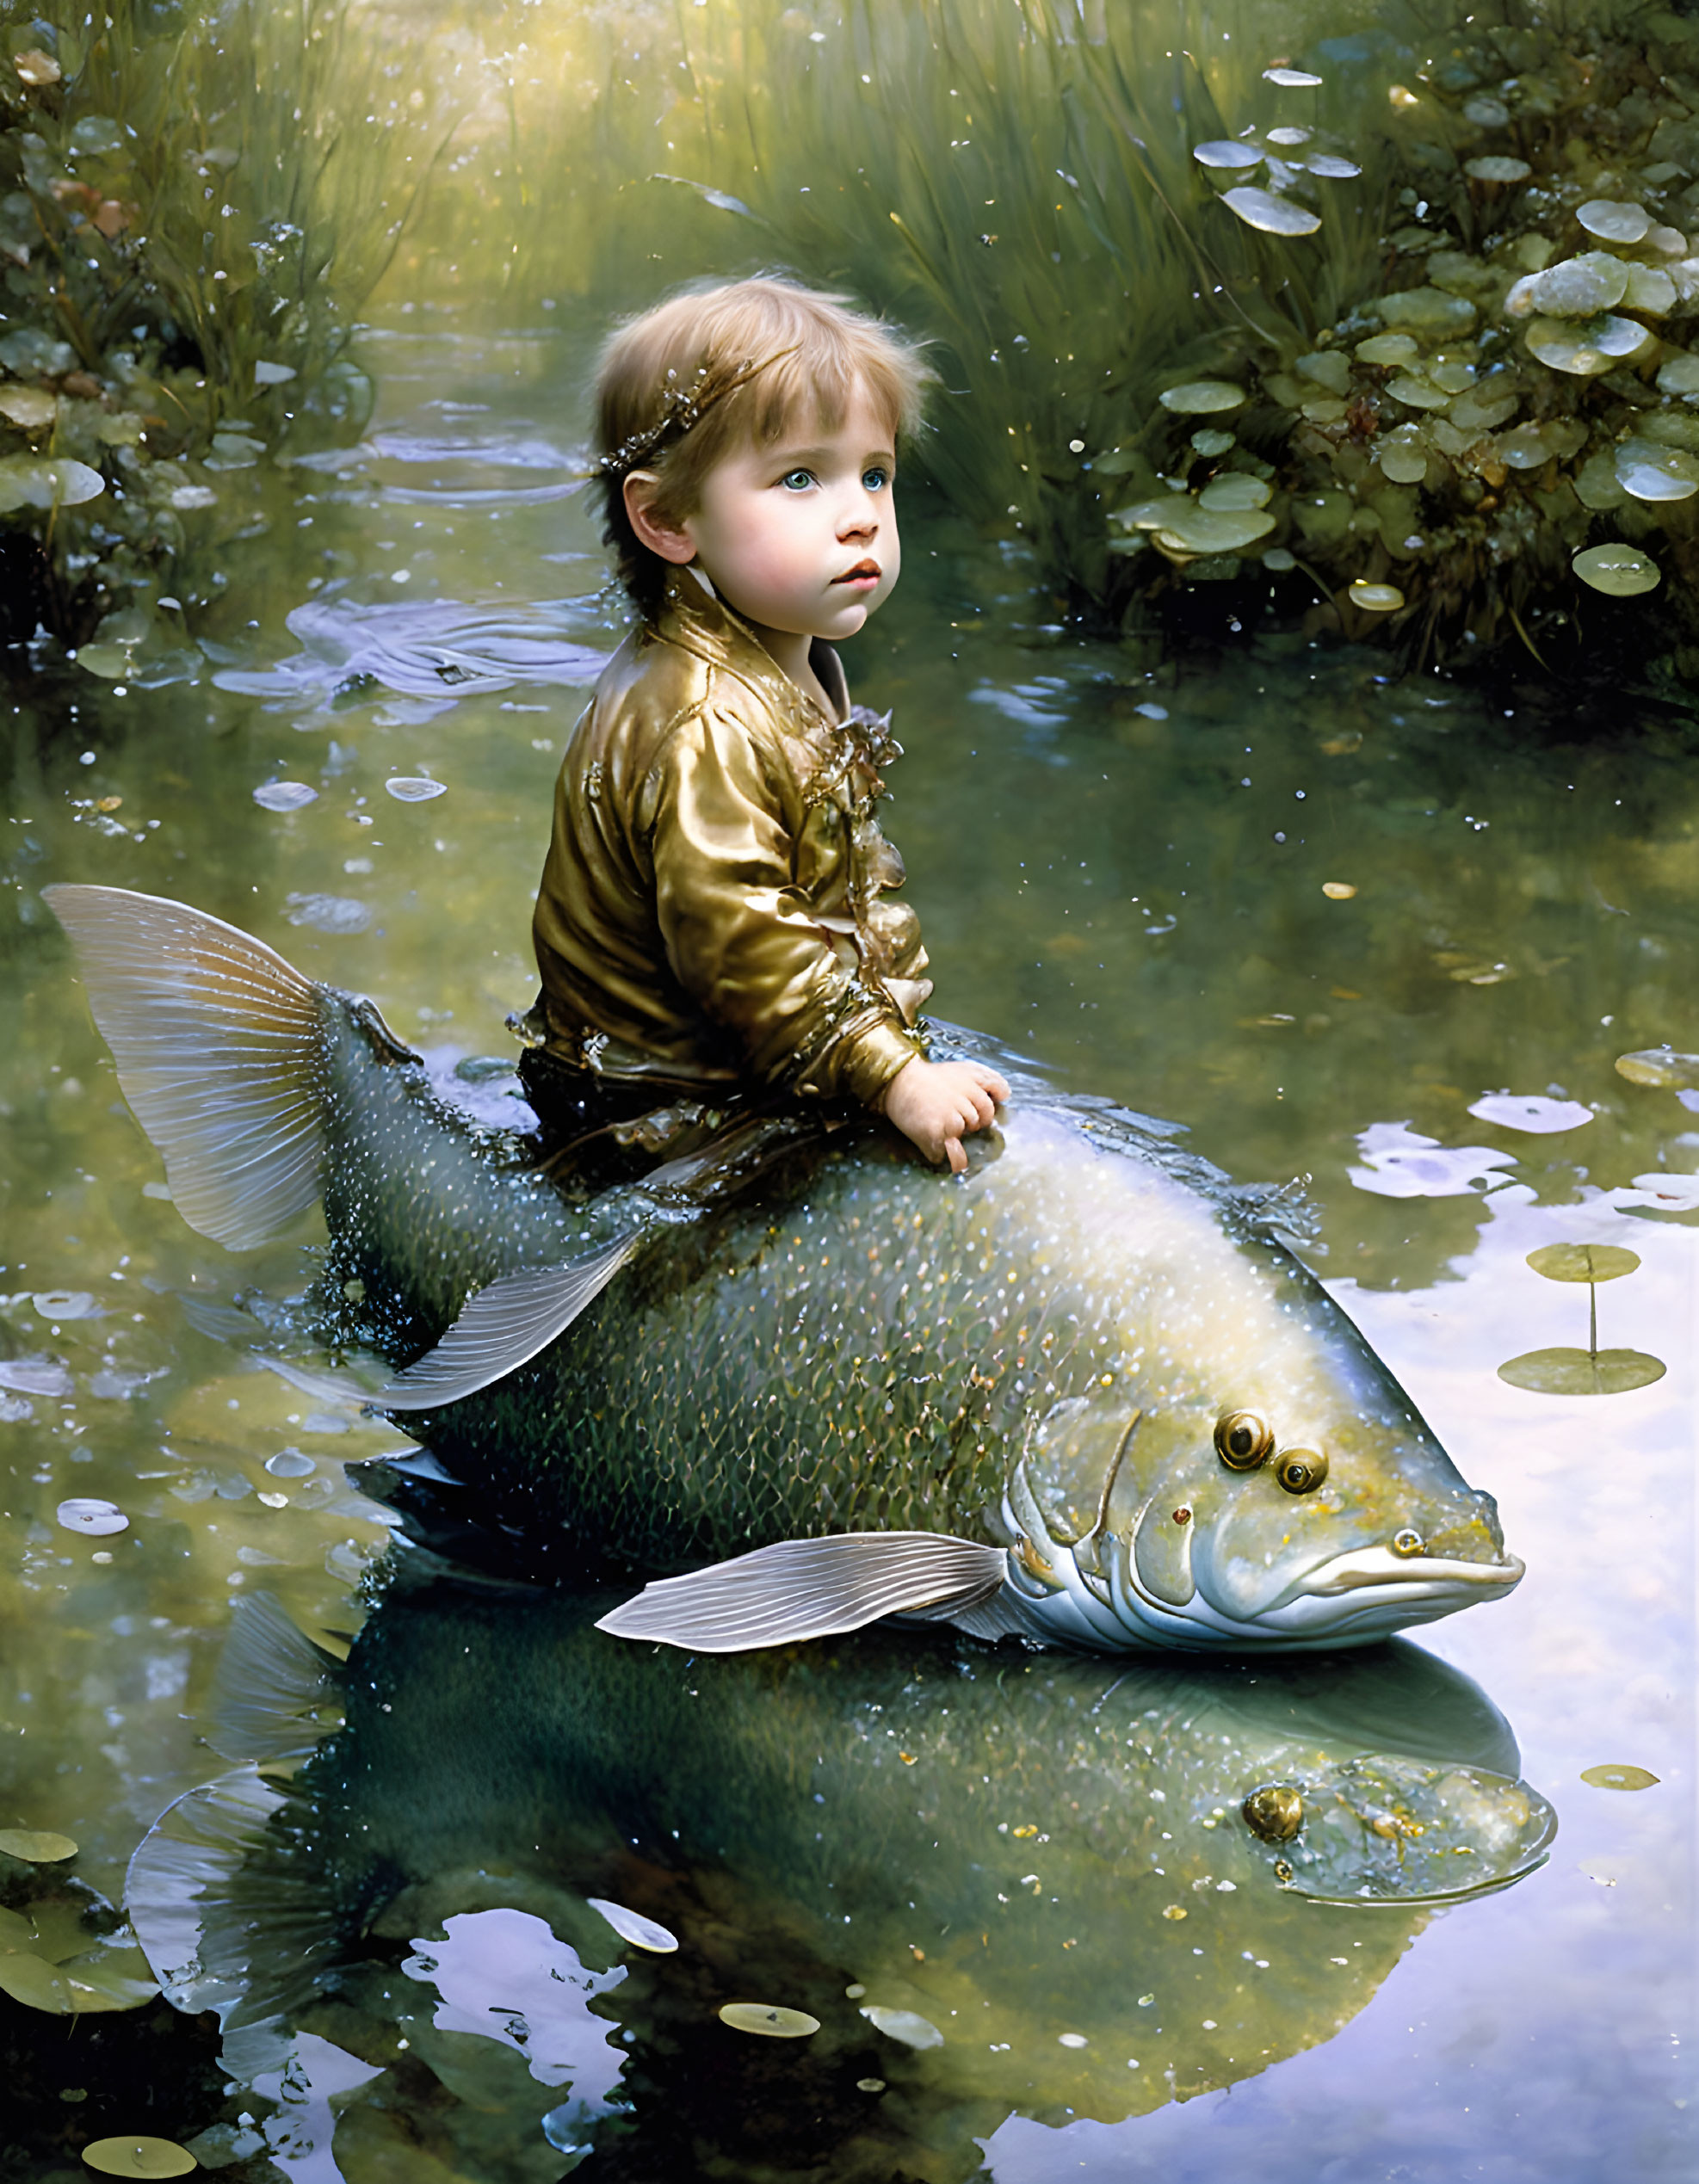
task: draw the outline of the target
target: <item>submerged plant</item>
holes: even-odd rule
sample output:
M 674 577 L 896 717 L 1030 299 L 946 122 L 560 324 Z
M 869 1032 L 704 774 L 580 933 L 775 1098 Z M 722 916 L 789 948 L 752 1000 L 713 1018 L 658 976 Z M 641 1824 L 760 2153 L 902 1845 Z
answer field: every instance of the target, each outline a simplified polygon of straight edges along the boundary
M 343 0 L 272 8 L 244 0 L 197 12 L 115 0 L 96 17 L 62 0 L 40 11 L 3 0 L 0 15 L 0 558 L 6 573 L 8 634 L 23 637 L 36 621 L 83 647 L 83 664 L 103 675 L 135 671 L 138 651 L 151 654 L 157 679 L 169 679 L 171 647 L 158 636 L 157 601 L 185 579 L 181 557 L 234 531 L 251 513 L 237 473 L 275 450 L 300 451 L 359 432 L 370 409 L 370 385 L 349 357 L 349 311 L 381 274 L 442 130 L 423 93 L 388 79 Z

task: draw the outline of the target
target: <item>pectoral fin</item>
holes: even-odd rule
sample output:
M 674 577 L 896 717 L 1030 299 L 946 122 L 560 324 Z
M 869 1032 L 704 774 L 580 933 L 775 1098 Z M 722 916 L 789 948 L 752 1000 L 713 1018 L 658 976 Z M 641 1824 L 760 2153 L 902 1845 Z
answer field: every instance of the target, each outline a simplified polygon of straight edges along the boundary
M 610 1282 L 635 1249 L 644 1232 L 639 1229 L 563 1265 L 526 1271 L 498 1280 L 472 1296 L 439 1342 L 371 1398 L 377 1408 L 398 1411 L 434 1410 L 451 1404 L 493 1385 L 530 1360 L 561 1335 Z
M 854 1631 L 888 1615 L 955 1607 L 967 1609 L 993 1599 L 1004 1583 L 1004 1551 L 948 1535 L 892 1532 L 781 1542 L 689 1575 L 656 1582 L 600 1620 L 596 1627 L 624 1638 L 656 1640 L 697 1652 L 733 1652 Z

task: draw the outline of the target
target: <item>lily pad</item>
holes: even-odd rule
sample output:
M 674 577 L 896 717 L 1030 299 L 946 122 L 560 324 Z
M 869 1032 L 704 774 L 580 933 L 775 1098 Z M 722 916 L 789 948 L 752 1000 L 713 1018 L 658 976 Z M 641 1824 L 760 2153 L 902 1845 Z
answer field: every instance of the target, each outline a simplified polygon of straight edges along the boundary
M 1202 164 L 1214 170 L 1240 170 L 1259 165 L 1265 155 L 1255 145 L 1232 139 L 1209 140 L 1193 147 L 1193 157 Z
M 94 1537 L 112 1536 L 128 1528 L 130 1520 L 113 1502 L 91 1497 L 75 1497 L 60 1502 L 56 1509 L 56 1521 L 64 1528 Z
M 1498 1367 L 1498 1378 L 1529 1391 L 1563 1396 L 1580 1396 L 1629 1391 L 1657 1382 L 1667 1370 L 1659 1359 L 1631 1350 L 1587 1350 L 1556 1348 L 1526 1353 Z
M 1267 133 L 1269 141 L 1286 148 L 1294 147 L 1307 142 L 1314 132 L 1308 127 L 1294 126 L 1282 126 L 1270 129 Z
M 195 2157 L 176 2143 L 161 2138 L 127 2136 L 95 2141 L 83 2149 L 82 2157 L 85 2164 L 101 2174 L 134 2178 L 161 2178 L 188 2175 L 199 2166 Z
M 1603 1763 L 1581 1771 L 1579 1779 L 1589 1786 L 1619 1791 L 1637 1792 L 1659 1785 L 1661 1779 L 1643 1768 L 1626 1763 Z
M 1614 307 L 1625 296 L 1628 280 L 1628 266 L 1609 253 L 1588 252 L 1564 260 L 1516 282 L 1505 298 L 1506 309 L 1513 315 L 1525 315 L 1531 311 L 1558 318 L 1588 318 Z
M 1318 88 L 1325 82 L 1321 77 L 1285 65 L 1276 65 L 1263 70 L 1263 78 L 1282 88 Z
M 913 2049 L 922 2051 L 942 2046 L 946 2041 L 938 2028 L 915 2011 L 863 2004 L 859 2013 L 883 2034 Z
M 1505 185 L 1524 181 L 1533 171 L 1529 163 L 1511 156 L 1483 155 L 1465 162 L 1464 172 L 1473 179 L 1491 184 Z
M 1358 361 L 1380 367 L 1396 367 L 1413 363 L 1420 355 L 1419 346 L 1411 336 L 1402 333 L 1384 333 L 1367 338 L 1356 343 L 1354 353 Z
M 0 388 L 0 416 L 22 430 L 33 433 L 52 423 L 58 414 L 58 398 L 48 391 L 24 386 L 7 386 Z
M 1669 274 L 1660 268 L 1630 263 L 1623 300 L 1627 308 L 1659 318 L 1675 309 L 1677 298 L 1676 285 Z
M 1599 1244 L 1561 1243 L 1541 1248 L 1527 1255 L 1527 1263 L 1544 1278 L 1568 1283 L 1597 1283 L 1622 1278 L 1637 1270 L 1641 1262 L 1637 1254 L 1624 1248 Z
M 677 1938 L 661 1924 L 610 1900 L 593 1897 L 586 1899 L 590 1908 L 598 1912 L 620 1937 L 633 1946 L 655 1953 L 676 1953 L 679 1946 Z
M 1653 503 L 1684 500 L 1699 491 L 1699 457 L 1684 450 L 1665 447 L 1644 437 L 1632 436 L 1616 449 L 1614 460 L 1616 477 L 1624 491 L 1638 501 Z
M 1239 511 L 1259 509 L 1265 507 L 1272 495 L 1270 484 L 1248 473 L 1227 472 L 1211 479 L 1198 494 L 1198 507 L 1209 511 Z
M 1382 473 L 1393 484 L 1413 484 L 1420 482 L 1425 475 L 1429 460 L 1428 449 L 1415 437 L 1404 438 L 1393 434 L 1382 441 L 1376 449 L 1376 459 Z M 1414 428 L 1405 428 L 1413 435 Z
M 1505 1093 L 1484 1095 L 1467 1110 L 1473 1116 L 1503 1126 L 1535 1134 L 1548 1134 L 1569 1131 L 1590 1123 L 1594 1119 L 1592 1110 L 1579 1102 L 1560 1100 L 1545 1095 L 1517 1095 Z
M 1347 158 L 1335 155 L 1320 153 L 1311 156 L 1305 163 L 1307 171 L 1323 179 L 1350 179 L 1358 177 L 1363 171 L 1359 164 Z
M 1292 237 L 1313 233 L 1322 225 L 1319 217 L 1291 201 L 1252 186 L 1239 186 L 1223 192 L 1221 200 L 1245 224 L 1261 231 Z
M 1214 413 L 1240 407 L 1247 398 L 1246 390 L 1236 384 L 1218 379 L 1195 379 L 1163 391 L 1158 398 L 1164 407 L 1173 412 L 1184 415 Z
M 722 2022 L 734 2029 L 767 2038 L 794 2039 L 808 2037 L 819 2030 L 819 2021 L 804 2012 L 786 2008 L 748 2002 L 732 2002 L 721 2007 L 718 2014 Z
M 1387 329 L 1408 329 L 1437 336 L 1465 333 L 1474 325 L 1477 314 L 1474 306 L 1466 299 L 1432 287 L 1423 287 L 1410 290 L 1392 292 L 1374 300 L 1370 305 Z
M 1427 379 L 1405 372 L 1390 381 L 1386 391 L 1392 397 L 1409 407 L 1429 410 L 1445 410 L 1453 398 Z
M 1509 108 L 1500 99 L 1483 95 L 1470 98 L 1462 108 L 1463 117 L 1477 127 L 1490 128 L 1507 126 L 1511 118 Z
M 1373 613 L 1387 613 L 1394 611 L 1405 604 L 1405 595 L 1397 587 L 1384 583 L 1370 583 L 1359 578 L 1350 586 L 1348 595 L 1351 603 L 1364 611 Z
M 0 460 L 0 513 L 27 506 L 46 510 L 60 505 L 77 506 L 99 497 L 106 489 L 102 472 L 70 458 L 14 457 Z
M 1638 202 L 1597 199 L 1583 203 L 1577 210 L 1577 220 L 1590 233 L 1611 243 L 1630 245 L 1641 242 L 1653 225 L 1652 218 Z
M 1158 543 L 1189 554 L 1208 555 L 1234 553 L 1274 529 L 1275 518 L 1258 509 L 1208 509 L 1189 500 L 1156 531 Z
M 1228 453 L 1236 442 L 1233 434 L 1210 428 L 1202 428 L 1190 435 L 1189 444 L 1195 453 L 1208 460 L 1215 459 Z
M 1615 541 L 1586 548 L 1572 556 L 1572 569 L 1581 580 L 1597 591 L 1613 596 L 1635 596 L 1654 589 L 1661 581 L 1661 572 L 1652 558 L 1637 549 Z
M 1526 337 L 1528 349 L 1540 361 L 1554 368 L 1580 376 L 1597 375 L 1646 349 L 1655 337 L 1637 322 L 1606 313 L 1573 324 L 1549 318 L 1537 318 L 1530 324 Z
M 1550 459 L 1552 451 L 1536 426 L 1524 425 L 1498 437 L 1493 444 L 1493 449 L 1498 460 L 1511 468 L 1525 471 L 1539 469 Z
M 0 1852 L 26 1862 L 40 1864 L 55 1863 L 76 1855 L 78 1846 L 73 1839 L 53 1831 L 18 1829 L 0 1829 Z
M 1661 1089 L 1699 1089 L 1699 1056 L 1672 1052 L 1667 1048 L 1631 1052 L 1617 1058 L 1615 1065 L 1616 1072 L 1633 1083 Z

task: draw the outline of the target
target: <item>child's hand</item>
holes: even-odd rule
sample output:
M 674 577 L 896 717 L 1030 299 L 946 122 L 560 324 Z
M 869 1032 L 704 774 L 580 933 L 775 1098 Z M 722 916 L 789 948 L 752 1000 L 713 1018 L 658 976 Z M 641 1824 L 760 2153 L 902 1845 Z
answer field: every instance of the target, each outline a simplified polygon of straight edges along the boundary
M 996 1071 L 973 1063 L 933 1064 L 917 1056 L 905 1065 L 886 1087 L 882 1105 L 885 1114 L 934 1164 L 947 1158 L 952 1173 L 961 1173 L 967 1165 L 961 1138 L 992 1124 L 997 1103 L 1008 1100 L 1010 1086 Z

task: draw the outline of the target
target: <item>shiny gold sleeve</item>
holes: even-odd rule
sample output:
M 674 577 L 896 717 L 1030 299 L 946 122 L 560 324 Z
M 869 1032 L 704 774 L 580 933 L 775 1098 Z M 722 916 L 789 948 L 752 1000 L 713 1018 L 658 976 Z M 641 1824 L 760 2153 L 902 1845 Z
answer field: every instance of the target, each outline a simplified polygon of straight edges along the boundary
M 763 1082 L 825 1095 L 848 1094 L 872 1105 L 897 1071 L 918 1051 L 893 1003 L 843 967 L 793 877 L 793 832 L 777 762 L 741 724 L 712 711 L 694 715 L 677 726 L 652 771 L 646 802 L 652 812 L 648 831 L 660 932 L 674 975 L 705 1012 L 738 1037 L 752 1074 Z

